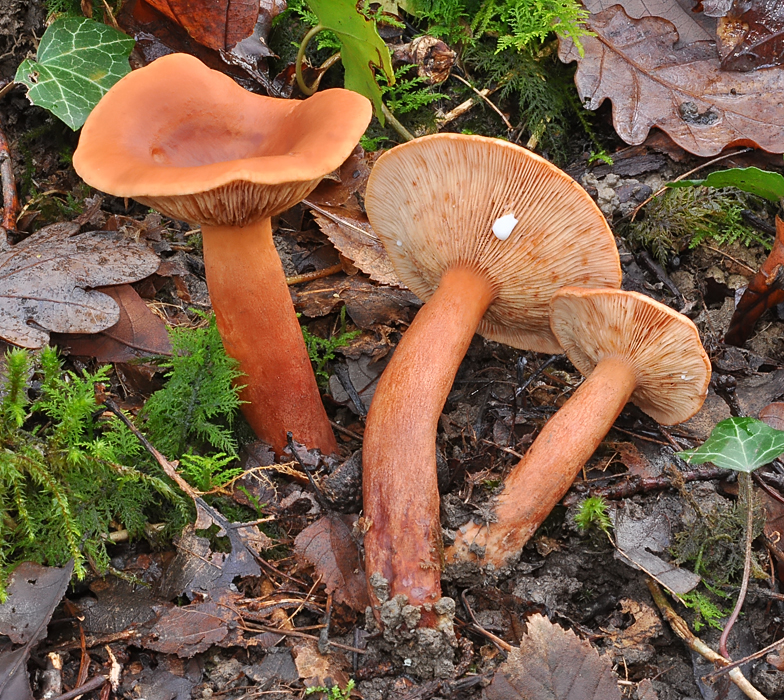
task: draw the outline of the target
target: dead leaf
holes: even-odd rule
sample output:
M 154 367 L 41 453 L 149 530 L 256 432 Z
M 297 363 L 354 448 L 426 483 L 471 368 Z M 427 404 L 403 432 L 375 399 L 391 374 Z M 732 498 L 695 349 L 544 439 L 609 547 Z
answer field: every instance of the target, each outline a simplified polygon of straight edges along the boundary
M 317 208 L 313 206 L 313 216 L 322 231 L 337 249 L 358 268 L 377 282 L 405 288 L 397 276 L 385 249 L 373 231 L 365 213 L 344 208 L 322 205 Z
M 678 33 L 681 45 L 698 41 L 715 41 L 716 19 L 703 13 L 693 12 L 694 0 L 617 0 L 585 0 L 584 5 L 592 14 L 597 14 L 615 5 L 621 5 L 629 17 L 636 19 L 651 16 L 663 18 L 673 23 Z
M 614 525 L 617 547 L 620 553 L 615 556 L 634 568 L 640 568 L 678 594 L 685 594 L 697 586 L 701 579 L 698 575 L 664 560 L 654 554 L 664 552 L 670 544 L 670 531 L 667 517 L 657 505 L 653 513 L 643 518 L 637 518 L 632 515 L 627 504 L 623 510 L 616 510 L 614 516 Z
M 722 70 L 747 71 L 778 66 L 784 64 L 784 4 L 779 0 L 735 0 L 726 16 L 720 19 L 717 29 Z
M 360 561 L 358 547 L 352 533 L 351 523 L 356 517 L 329 515 L 321 518 L 303 530 L 295 539 L 295 553 L 298 558 L 313 566 L 325 584 L 327 593 L 334 593 L 335 602 L 347 605 L 362 613 L 369 604 L 365 574 Z
M 778 70 L 765 70 L 744 74 L 721 70 L 715 44 L 707 41 L 695 41 L 676 48 L 678 34 L 672 22 L 656 17 L 630 18 L 619 5 L 589 16 L 586 27 L 597 35 L 581 38 L 585 52 L 582 58 L 572 40 L 562 38 L 558 54 L 563 62 L 579 61 L 575 80 L 581 99 L 587 108 L 597 109 L 606 98 L 613 101 L 613 125 L 621 138 L 629 144 L 642 144 L 652 127 L 657 127 L 668 133 L 680 146 L 699 156 L 713 156 L 732 144 L 755 145 L 774 154 L 784 151 L 781 129 L 784 118 L 782 75 Z
M 62 336 L 57 339 L 58 345 L 68 350 L 70 354 L 93 357 L 100 363 L 117 362 L 122 363 L 153 355 L 170 355 L 172 350 L 165 323 L 160 317 L 153 313 L 132 286 L 128 285 L 103 288 L 101 291 L 116 301 L 120 312 L 120 317 L 117 323 L 98 334 L 71 334 Z
M 323 655 L 319 652 L 317 642 L 313 640 L 308 640 L 294 645 L 292 652 L 299 676 L 306 687 L 321 686 L 330 688 L 336 685 L 344 688 L 348 682 L 349 678 L 346 672 L 346 663 L 344 658 L 332 653 Z
M 209 3 L 195 3 L 188 0 L 147 0 L 147 2 L 186 30 L 191 37 L 201 44 L 217 51 L 223 49 L 227 50 L 250 35 L 254 28 L 259 12 L 259 0 L 214 0 Z
M 8 598 L 0 607 L 0 634 L 8 636 L 14 644 L 34 643 L 46 637 L 46 626 L 67 588 L 73 571 L 73 561 L 61 568 L 44 566 L 31 562 L 23 562 L 10 574 L 7 589 Z
M 14 650 L 0 654 L 0 700 L 34 700 L 27 673 L 26 666 L 30 653 L 30 646 L 29 644 Z
M 334 312 L 343 302 L 351 319 L 360 328 L 367 329 L 379 324 L 408 323 L 413 315 L 408 309 L 421 306 L 421 302 L 411 291 L 374 284 L 359 275 L 349 277 L 342 275 L 334 275 L 328 278 L 318 279 L 304 285 L 292 293 L 297 311 L 310 318 L 322 316 Z
M 497 670 L 492 682 L 485 692 L 485 700 L 620 700 L 621 696 L 610 660 L 600 655 L 588 642 L 580 639 L 575 634 L 549 622 L 546 617 L 536 614 L 527 619 L 528 631 L 523 638 L 519 648 L 512 649 L 507 660 Z
M 780 402 L 776 402 L 766 405 L 759 413 L 759 418 L 771 427 L 778 430 L 784 430 L 784 403 Z
M 306 205 L 320 207 L 324 206 L 339 207 L 345 204 L 350 208 L 359 211 L 360 207 L 357 198 L 352 196 L 358 193 L 363 197 L 372 165 L 377 155 L 376 153 L 366 153 L 362 147 L 357 145 L 347 160 L 334 172 L 324 178 L 303 203 Z
M 136 281 L 156 272 L 159 262 L 158 257 L 144 245 L 113 232 L 89 232 L 78 234 L 78 224 L 60 223 L 46 227 L 19 243 L 0 251 L 0 336 L 14 344 L 33 349 L 43 346 L 49 341 L 49 331 L 64 333 L 97 333 L 117 323 L 120 314 L 118 305 L 112 298 L 93 288 Z
M 640 451 L 632 442 L 620 442 L 618 443 L 609 443 L 607 447 L 618 452 L 618 458 L 628 470 L 630 476 L 638 476 L 644 478 L 654 476 L 658 476 L 660 470 L 655 467 Z
M 631 599 L 621 599 L 620 604 L 623 613 L 632 617 L 634 621 L 630 626 L 622 630 L 608 632 L 608 638 L 616 649 L 621 652 L 621 656 L 629 663 L 636 663 L 653 656 L 655 652 L 649 641 L 663 634 L 663 626 L 659 617 L 653 608 L 644 603 L 640 603 Z

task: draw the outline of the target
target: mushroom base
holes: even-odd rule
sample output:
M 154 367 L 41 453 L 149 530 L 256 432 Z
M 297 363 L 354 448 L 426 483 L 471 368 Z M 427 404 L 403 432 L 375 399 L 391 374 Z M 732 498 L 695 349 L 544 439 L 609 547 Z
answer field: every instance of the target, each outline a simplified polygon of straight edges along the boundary
M 258 437 L 271 445 L 279 456 L 287 445 L 287 431 L 292 432 L 294 439 L 310 448 L 317 448 L 324 454 L 337 453 L 337 445 L 324 408 L 287 285 L 284 272 L 273 243 L 270 218 L 244 227 L 220 226 L 202 226 L 207 283 L 219 330 L 227 353 L 237 360 L 244 375 L 237 383 L 245 385 L 240 394 L 243 413 Z

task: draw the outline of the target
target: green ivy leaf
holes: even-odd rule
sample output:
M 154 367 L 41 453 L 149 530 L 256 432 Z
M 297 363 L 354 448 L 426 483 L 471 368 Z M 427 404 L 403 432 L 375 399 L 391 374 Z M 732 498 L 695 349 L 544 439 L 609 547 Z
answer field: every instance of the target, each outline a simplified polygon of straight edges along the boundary
M 341 44 L 341 58 L 345 71 L 344 84 L 346 88 L 362 94 L 372 101 L 376 115 L 383 126 L 384 120 L 382 112 L 382 93 L 375 79 L 374 69 L 382 70 L 389 84 L 393 84 L 395 79 L 388 48 L 379 35 L 374 22 L 358 12 L 355 0 L 308 0 L 308 5 L 317 16 L 320 25 L 336 34 Z
M 763 170 L 754 167 L 734 168 L 714 172 L 702 180 L 683 180 L 676 182 L 668 183 L 666 187 L 677 188 L 694 186 L 719 187 L 735 187 L 744 191 L 764 198 L 772 202 L 777 203 L 784 198 L 784 177 L 780 173 Z
M 721 421 L 714 428 L 708 439 L 699 448 L 683 451 L 677 454 L 691 464 L 700 464 L 711 462 L 720 467 L 742 472 L 751 472 L 759 467 L 772 461 L 784 452 L 784 431 L 776 430 L 758 419 L 747 417 L 736 417 Z
M 134 45 L 134 39 L 106 25 L 81 17 L 65 17 L 57 20 L 48 27 L 39 44 L 36 60 L 27 59 L 21 63 L 16 73 L 15 80 L 28 86 L 28 97 L 32 103 L 49 110 L 74 130 L 80 128 L 91 111 L 109 88 L 130 71 L 128 57 Z

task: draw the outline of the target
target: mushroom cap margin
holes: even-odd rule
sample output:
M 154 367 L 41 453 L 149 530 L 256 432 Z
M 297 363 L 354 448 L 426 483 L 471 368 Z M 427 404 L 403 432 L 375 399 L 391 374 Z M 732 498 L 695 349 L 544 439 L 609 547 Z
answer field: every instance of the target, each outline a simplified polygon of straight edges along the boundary
M 685 316 L 640 293 L 619 290 L 585 289 L 568 287 L 556 292 L 551 301 L 551 322 L 552 330 L 576 368 L 587 377 L 603 357 L 625 357 L 633 364 L 637 378 L 637 386 L 630 400 L 660 424 L 671 425 L 686 421 L 699 411 L 706 397 L 711 375 L 711 365 L 693 322 Z

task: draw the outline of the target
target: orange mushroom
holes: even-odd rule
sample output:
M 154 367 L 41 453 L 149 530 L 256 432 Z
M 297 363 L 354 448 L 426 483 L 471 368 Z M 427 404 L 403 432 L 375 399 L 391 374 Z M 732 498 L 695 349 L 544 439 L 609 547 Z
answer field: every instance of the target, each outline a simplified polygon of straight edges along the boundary
M 685 421 L 698 411 L 706 398 L 712 368 L 694 325 L 688 318 L 642 294 L 617 290 L 566 288 L 555 293 L 551 302 L 551 328 L 575 367 L 587 378 L 566 403 L 544 426 L 538 437 L 504 482 L 504 491 L 496 498 L 493 523 L 468 523 L 459 529 L 455 543 L 446 550 L 446 564 L 469 561 L 478 563 L 490 570 L 498 570 L 515 557 L 564 494 L 629 400 L 665 426 Z
M 565 173 L 535 154 L 507 142 L 476 136 L 444 134 L 424 137 L 392 149 L 380 157 L 369 176 L 365 204 L 371 224 L 384 245 L 401 280 L 426 303 L 403 337 L 381 378 L 368 414 L 363 447 L 363 486 L 366 569 L 376 613 L 385 599 L 404 594 L 412 606 L 431 605 L 439 599 L 442 551 L 436 471 L 436 435 L 438 419 L 459 366 L 475 332 L 513 346 L 545 352 L 561 351 L 548 323 L 550 297 L 561 285 L 619 287 L 621 278 L 619 259 L 612 235 L 602 215 L 587 193 Z M 434 625 L 434 616 L 425 608 L 421 625 Z
M 101 100 L 85 122 L 73 161 L 76 171 L 89 185 L 117 196 L 133 198 L 174 218 L 201 225 L 208 289 L 227 354 L 237 359 L 244 374 L 243 412 L 258 436 L 281 454 L 289 430 L 297 441 L 327 453 L 336 452 L 336 442 L 324 410 L 281 265 L 273 243 L 270 217 L 291 207 L 305 197 L 325 175 L 340 165 L 350 154 L 371 119 L 370 101 L 355 92 L 338 89 L 323 91 L 302 102 L 250 94 L 225 75 L 210 69 L 190 55 L 174 54 L 163 57 L 121 79 Z

